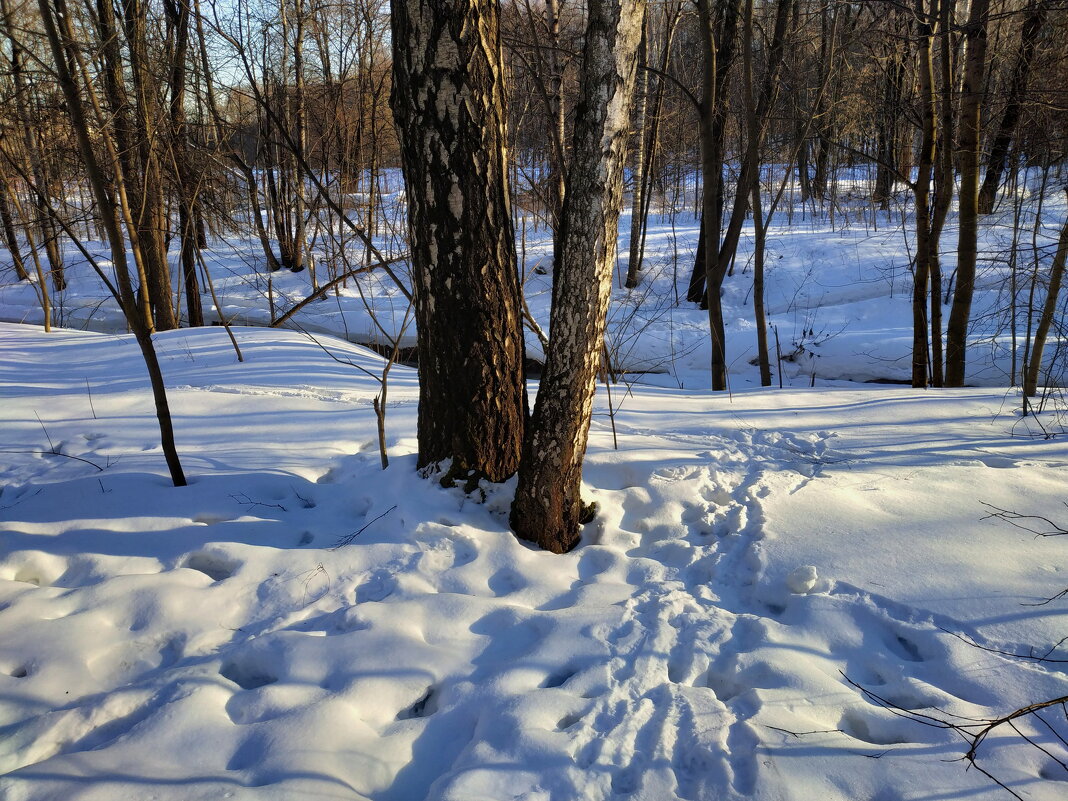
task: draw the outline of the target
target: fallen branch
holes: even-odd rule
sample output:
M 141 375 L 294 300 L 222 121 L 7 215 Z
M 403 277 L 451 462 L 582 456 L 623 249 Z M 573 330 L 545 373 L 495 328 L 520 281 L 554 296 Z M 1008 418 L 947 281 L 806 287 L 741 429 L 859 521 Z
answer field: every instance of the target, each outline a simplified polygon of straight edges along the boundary
M 396 509 L 398 507 L 394 505 L 375 518 L 369 521 L 356 531 L 344 537 L 340 538 L 334 546 L 329 550 L 337 550 L 352 543 L 355 539 L 359 535 L 374 523 L 381 519 Z
M 322 297 L 329 291 L 349 278 L 361 274 L 369 272 L 379 267 L 385 267 L 389 264 L 407 260 L 407 255 L 396 257 L 370 265 L 366 265 L 348 270 L 333 280 L 321 286 L 311 294 L 296 304 L 279 317 L 270 323 L 270 327 L 278 327 L 284 324 L 294 315 L 306 306 L 315 300 Z M 392 278 L 393 273 L 389 271 Z
M 981 501 L 981 504 L 994 512 L 980 519 L 999 519 L 1015 527 L 1033 534 L 1037 537 L 1048 537 L 1068 535 L 1068 531 L 1052 521 L 1044 517 L 1036 515 L 1024 515 L 1011 510 L 1006 510 Z M 1041 531 L 1019 521 L 1040 521 L 1051 528 L 1047 531 Z
M 35 455 L 47 455 L 67 458 L 86 463 L 94 467 L 99 471 L 103 472 L 105 468 L 87 459 L 53 450 L 46 451 L 40 450 L 5 450 L 0 450 L 0 453 Z
M 962 737 L 969 746 L 967 752 L 960 758 L 1020 801 L 1025 799 L 979 763 L 979 748 L 991 733 L 1000 727 L 1007 726 L 1023 741 L 1042 752 L 1068 773 L 1068 739 L 1039 713 L 1044 710 L 1059 706 L 1068 724 L 1068 695 L 1027 705 L 999 717 L 987 719 L 974 719 L 953 715 L 942 710 L 936 710 L 957 720 L 950 720 L 906 709 L 860 685 L 843 674 L 846 681 L 866 696 L 894 714 L 927 726 L 952 731 Z M 1030 717 L 1050 734 L 1063 750 L 1063 754 L 1055 753 L 1018 728 L 1016 722 Z

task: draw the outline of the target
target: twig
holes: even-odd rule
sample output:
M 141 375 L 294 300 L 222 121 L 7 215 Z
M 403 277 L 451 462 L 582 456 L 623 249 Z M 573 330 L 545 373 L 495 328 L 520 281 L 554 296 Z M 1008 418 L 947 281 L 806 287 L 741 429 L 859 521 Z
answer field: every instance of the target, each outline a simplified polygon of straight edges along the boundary
M 38 413 L 34 410 L 35 417 L 37 418 L 42 428 L 49 443 L 51 453 L 57 454 L 56 448 L 52 442 L 45 426 Z
M 49 451 L 31 450 L 6 450 L 0 450 L 1 453 L 35 455 L 48 455 L 67 458 L 83 462 L 94 467 L 99 471 L 103 472 L 105 468 L 91 461 L 84 458 L 60 452 L 53 450 Z
M 95 410 L 92 397 L 88 376 L 85 379 L 89 402 L 94 420 L 98 419 Z
M 1068 535 L 1068 531 L 1052 521 L 1042 516 L 1020 514 L 1014 511 L 1002 509 L 987 503 L 981 502 L 986 507 L 995 511 L 981 519 L 985 520 L 992 518 L 999 519 L 1015 527 L 1033 534 L 1037 537 L 1047 537 Z M 1018 522 L 1027 520 L 1040 521 L 1051 527 L 1051 531 L 1040 531 Z
M 831 733 L 845 733 L 840 729 L 815 730 L 809 731 L 797 732 L 783 728 L 764 724 L 764 727 L 776 731 L 783 733 L 798 739 L 802 737 L 816 734 Z
M 340 538 L 334 546 L 329 550 L 333 551 L 350 544 L 355 540 L 355 538 L 373 524 L 395 510 L 398 506 L 394 505 L 373 519 L 369 521 L 356 531 L 344 537 Z
M 969 638 L 941 627 L 937 627 L 942 631 L 975 648 L 996 654 L 1026 661 L 1053 663 L 1068 663 L 1068 659 L 1050 659 L 1049 654 L 1053 653 L 1059 646 L 1068 641 L 1068 637 L 1063 638 L 1051 647 L 1041 656 L 1036 655 L 1033 648 L 1030 654 L 1021 654 L 982 645 Z M 1032 606 L 1043 605 L 1041 604 L 1024 604 Z M 1059 594 L 1064 595 L 1068 590 Z
M 969 745 L 968 751 L 960 758 L 1020 801 L 1024 799 L 979 763 L 979 748 L 991 733 L 1000 726 L 1007 725 L 1025 742 L 1041 751 L 1068 771 L 1068 762 L 1066 758 L 1055 755 L 1021 731 L 1016 725 L 1016 721 L 1031 716 L 1052 732 L 1055 739 L 1068 747 L 1068 741 L 1049 724 L 1038 712 L 1045 709 L 1060 706 L 1068 720 L 1068 695 L 1028 705 L 996 718 L 975 720 L 952 715 L 962 722 L 948 720 L 906 709 L 878 695 L 842 674 L 848 683 L 895 715 L 913 720 L 919 724 L 952 731 L 962 737 Z M 951 714 L 938 709 L 945 716 Z
M 285 507 L 280 504 L 274 504 L 255 501 L 250 498 L 245 493 L 238 493 L 236 494 L 230 494 L 230 498 L 234 500 L 239 504 L 247 507 L 250 509 L 257 507 L 276 508 L 284 512 L 288 511 Z

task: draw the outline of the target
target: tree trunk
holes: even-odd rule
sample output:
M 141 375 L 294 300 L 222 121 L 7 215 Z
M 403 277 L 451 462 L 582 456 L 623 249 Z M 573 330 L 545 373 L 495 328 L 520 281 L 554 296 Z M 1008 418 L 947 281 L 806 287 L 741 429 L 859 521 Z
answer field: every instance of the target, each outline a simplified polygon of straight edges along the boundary
M 916 17 L 919 21 L 919 99 L 921 106 L 922 129 L 916 183 L 914 187 L 916 239 L 913 297 L 913 330 L 912 387 L 927 387 L 929 379 L 929 325 L 927 311 L 931 248 L 930 191 L 934 163 L 936 102 L 933 70 L 932 47 L 938 0 L 930 0 L 930 7 L 922 0 L 915 0 Z
M 688 284 L 687 301 L 701 303 L 701 308 L 708 308 L 706 286 L 707 264 L 715 262 L 715 258 L 705 259 L 710 246 L 713 254 L 718 253 L 723 209 L 723 172 L 727 126 L 727 103 L 719 99 L 719 88 L 725 85 L 735 58 L 739 16 L 739 0 L 728 0 L 723 5 L 718 27 L 714 24 L 710 0 L 703 12 L 699 4 L 699 14 L 704 14 L 708 19 L 700 23 L 705 58 L 712 61 L 704 70 L 703 97 L 699 111 L 701 128 L 702 190 L 705 196 L 702 202 L 699 242 L 693 270 Z
M 1025 376 L 1024 393 L 1025 397 L 1033 397 L 1037 392 L 1039 373 L 1041 369 L 1044 347 L 1055 318 L 1068 252 L 1068 220 L 1062 228 L 1056 253 L 1051 268 L 1048 291 L 1039 323 L 1036 329 Z
M 160 331 L 177 327 L 171 294 L 171 280 L 165 242 L 167 227 L 159 149 L 159 117 L 157 107 L 155 81 L 149 69 L 147 46 L 147 11 L 142 0 L 123 0 L 125 30 L 132 88 L 135 94 L 135 144 L 139 157 L 140 175 L 135 183 L 137 190 L 133 203 L 136 231 L 143 269 L 148 281 L 147 291 L 151 304 L 155 328 Z
M 759 153 L 767 128 L 778 85 L 790 8 L 789 0 L 778 0 L 774 28 L 768 55 L 766 69 L 755 111 L 755 136 L 747 144 L 738 179 L 731 215 L 715 258 L 709 259 L 713 241 L 706 232 L 705 254 L 706 258 L 706 291 L 709 313 L 712 343 L 711 373 L 713 391 L 727 390 L 727 369 L 725 345 L 725 329 L 722 310 L 721 289 L 729 267 L 735 256 L 748 206 L 748 193 L 753 177 L 753 172 L 759 170 Z M 751 0 L 746 0 L 748 16 L 752 14 Z
M 174 43 L 170 79 L 170 104 L 171 142 L 174 171 L 177 180 L 180 245 L 180 259 L 185 288 L 188 325 L 193 327 L 205 325 L 197 269 L 198 236 L 195 211 L 195 197 L 198 187 L 189 147 L 185 108 L 189 23 L 189 8 L 185 0 L 165 0 L 164 7 L 172 33 Z
M 949 0 L 942 0 L 939 9 L 939 22 L 941 29 L 938 36 L 940 69 L 939 94 L 940 99 L 939 122 L 936 126 L 936 163 L 934 169 L 934 200 L 929 238 L 930 308 L 929 326 L 931 334 L 931 353 L 930 376 L 931 385 L 938 388 L 944 386 L 944 361 L 942 325 L 942 275 L 940 249 L 941 236 L 952 200 L 955 186 L 953 143 L 955 139 L 953 41 L 953 12 L 955 4 Z
M 549 347 L 534 412 L 528 428 L 510 522 L 517 535 L 555 553 L 567 552 L 577 544 L 584 511 L 580 495 L 582 463 L 587 442 L 598 370 L 601 364 L 606 318 L 616 254 L 617 224 L 622 202 L 623 169 L 645 0 L 590 0 L 579 102 L 563 222 L 562 261 L 554 280 Z
M 11 48 L 11 75 L 16 95 L 20 100 L 14 110 L 14 115 L 22 131 L 23 144 L 29 158 L 34 185 L 31 192 L 37 221 L 38 235 L 45 248 L 54 290 L 61 291 L 66 288 L 66 280 L 63 253 L 59 245 L 59 231 L 48 211 L 50 205 L 49 194 L 49 182 L 34 126 L 31 120 L 32 112 L 27 107 L 31 97 L 23 73 L 24 47 L 15 35 L 16 28 L 8 0 L 0 0 L 0 13 L 3 17 L 5 32 Z M 47 291 L 43 284 L 42 291 Z
M 513 229 L 508 199 L 504 89 L 497 3 L 492 0 L 394 0 L 392 7 L 393 85 L 391 103 L 400 139 L 406 189 L 417 326 L 420 387 L 418 422 L 418 466 L 425 467 L 452 460 L 446 479 L 467 478 L 472 489 L 479 476 L 500 482 L 518 470 L 526 411 L 523 332 Z
M 644 182 L 645 153 L 644 140 L 646 133 L 646 109 L 648 101 L 648 71 L 645 69 L 648 49 L 648 34 L 649 24 L 647 19 L 642 25 L 642 35 L 638 53 L 638 74 L 636 80 L 636 118 L 634 128 L 634 135 L 632 181 L 631 223 L 629 241 L 628 269 L 625 284 L 626 288 L 631 289 L 638 285 L 638 275 L 641 265 L 640 251 L 643 222 L 641 212 L 645 205 L 643 196 Z
M 1010 144 L 1015 133 L 1022 105 L 1026 95 L 1031 65 L 1036 51 L 1039 34 L 1045 22 L 1051 0 L 1031 0 L 1021 29 L 1020 48 L 1013 71 L 1005 108 L 986 163 L 986 173 L 979 193 L 978 214 L 992 213 L 997 190 L 1008 159 Z
M 9 251 L 18 281 L 30 281 L 30 276 L 26 270 L 21 255 L 17 235 L 15 230 L 14 223 L 7 198 L 9 187 L 4 176 L 0 174 L 0 219 L 4 241 Z
M 959 231 L 957 277 L 947 334 L 946 349 L 946 386 L 959 387 L 964 385 L 968 325 L 974 291 L 977 257 L 980 123 L 987 45 L 987 29 L 990 0 L 973 0 L 966 29 L 967 49 L 963 90 L 960 109 L 960 129 L 958 145 L 958 159 L 961 175 L 959 199 Z
M 757 166 L 751 170 L 749 186 L 744 188 L 749 192 L 754 230 L 754 271 L 753 294 L 754 317 L 758 343 L 758 361 L 762 387 L 771 386 L 771 376 L 764 305 L 764 279 L 765 233 L 761 195 L 759 162 L 760 150 L 760 121 L 757 115 L 757 103 L 754 94 L 753 57 L 754 42 L 753 21 L 753 0 L 746 0 L 743 37 L 743 83 L 745 87 L 745 104 L 747 147 L 746 161 Z M 742 193 L 743 187 L 739 185 L 738 192 Z
M 67 111 L 94 196 L 101 222 L 107 233 L 118 289 L 116 298 L 133 332 L 148 371 L 161 435 L 161 444 L 174 486 L 185 486 L 187 482 L 178 457 L 165 385 L 152 340 L 152 331 L 138 311 L 126 256 L 126 239 L 122 234 L 119 219 L 120 211 L 109 191 L 107 181 L 96 157 L 89 131 L 94 129 L 100 132 L 115 172 L 114 183 L 129 228 L 132 222 L 117 151 L 98 114 L 97 126 L 90 126 L 87 120 L 80 89 L 68 64 L 78 62 L 77 46 L 72 35 L 71 18 L 64 0 L 37 0 L 53 59 L 56 76 L 66 102 Z M 93 86 L 84 86 L 94 108 L 100 111 L 95 99 Z M 135 253 L 137 249 L 136 234 L 131 231 L 130 235 Z M 84 65 L 80 64 L 82 75 L 86 74 Z M 63 26 L 62 33 L 56 22 Z

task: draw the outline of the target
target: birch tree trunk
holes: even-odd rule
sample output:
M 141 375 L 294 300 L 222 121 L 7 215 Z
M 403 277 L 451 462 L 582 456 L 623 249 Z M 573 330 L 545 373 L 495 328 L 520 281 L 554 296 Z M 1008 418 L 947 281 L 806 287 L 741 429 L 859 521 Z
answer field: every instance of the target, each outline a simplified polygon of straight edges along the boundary
M 400 141 L 407 199 L 419 356 L 418 466 L 425 467 L 452 460 L 444 481 L 465 477 L 471 486 L 481 477 L 500 482 L 518 470 L 526 412 L 524 349 L 514 237 L 508 198 L 504 88 L 497 2 L 488 0 L 392 0 L 393 87 L 391 101 Z
M 510 521 L 517 535 L 555 553 L 567 552 L 577 544 L 585 510 L 580 498 L 581 470 L 590 424 L 597 372 L 600 365 L 607 310 L 616 255 L 618 217 L 622 206 L 623 171 L 645 0 L 589 0 L 579 104 L 576 113 L 573 152 L 564 210 L 561 256 L 554 282 L 549 347 L 534 412 L 528 429 Z

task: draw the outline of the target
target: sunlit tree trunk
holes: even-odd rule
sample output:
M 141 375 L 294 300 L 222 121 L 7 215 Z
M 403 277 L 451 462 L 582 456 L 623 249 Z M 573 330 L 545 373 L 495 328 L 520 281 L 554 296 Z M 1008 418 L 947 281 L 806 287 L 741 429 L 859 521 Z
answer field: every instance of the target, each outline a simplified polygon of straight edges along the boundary
M 138 253 L 138 244 L 124 184 L 122 170 L 115 144 L 102 120 L 101 108 L 95 97 L 95 89 L 83 79 L 87 74 L 74 38 L 70 13 L 64 0 L 37 0 L 52 56 L 56 78 L 66 102 L 66 109 L 97 207 L 97 212 L 107 234 L 117 285 L 116 298 L 136 339 L 148 372 L 161 434 L 162 447 L 173 484 L 177 487 L 187 483 L 177 452 L 166 389 L 154 346 L 151 329 L 138 310 L 126 255 L 127 237 L 123 237 L 120 216 L 125 220 L 134 253 Z M 90 130 L 97 130 L 113 170 L 113 192 L 99 162 L 89 134 Z M 90 126 L 85 106 L 86 95 L 97 125 Z M 75 76 L 80 73 L 83 78 L 81 87 Z
M 563 220 L 561 259 L 554 282 L 550 329 L 551 336 L 534 412 L 528 429 L 510 521 L 517 535 L 555 553 L 566 552 L 577 544 L 584 510 L 580 495 L 582 466 L 591 418 L 596 379 L 602 356 L 605 326 L 616 254 L 617 225 L 622 203 L 623 171 L 645 0 L 590 0 L 579 98 Z
M 631 223 L 629 241 L 627 274 L 625 284 L 627 288 L 637 287 L 641 260 L 639 255 L 641 246 L 643 197 L 645 160 L 644 138 L 646 134 L 646 112 L 648 101 L 649 72 L 645 69 L 648 51 L 649 22 L 645 20 L 642 27 L 642 35 L 638 55 L 638 66 L 639 72 L 636 79 L 635 116 L 632 170 Z
M 420 387 L 418 422 L 419 467 L 452 461 L 446 480 L 504 480 L 518 470 L 526 410 L 526 395 L 523 371 L 524 349 L 514 237 L 508 198 L 504 88 L 497 4 L 494 0 L 394 0 L 392 7 L 393 87 L 391 102 L 401 143 L 406 190 L 417 327 Z
M 987 30 L 990 0 L 973 0 L 965 32 L 967 43 L 963 93 L 961 98 L 958 149 L 958 161 L 961 177 L 959 196 L 959 227 L 957 277 L 946 340 L 946 385 L 952 387 L 964 386 L 967 336 L 976 276 L 978 225 L 979 156 L 981 113 L 987 46 Z
M 1017 127 L 1023 102 L 1026 96 L 1031 67 L 1037 47 L 1039 35 L 1045 23 L 1051 0 L 1030 0 L 1021 29 L 1019 50 L 1013 71 L 1005 107 L 986 162 L 986 172 L 979 192 L 978 209 L 979 215 L 992 213 L 998 187 L 1007 162 L 1011 143 Z
M 912 386 L 920 388 L 929 385 L 929 349 L 928 296 L 930 277 L 931 240 L 930 193 L 935 151 L 935 122 L 937 109 L 934 84 L 932 49 L 938 0 L 915 0 L 916 17 L 919 21 L 918 75 L 922 125 L 916 182 L 914 186 L 916 242 L 913 295 L 913 331 Z
M 174 43 L 171 64 L 169 109 L 171 129 L 171 150 L 174 174 L 177 180 L 180 247 L 180 261 L 184 281 L 188 326 L 203 326 L 204 318 L 197 269 L 198 232 L 196 224 L 195 197 L 199 189 L 190 149 L 185 107 L 189 29 L 189 7 L 184 0 L 165 0 L 164 6 Z
M 147 9 L 142 0 L 123 0 L 126 47 L 130 73 L 130 84 L 134 92 L 134 133 L 136 140 L 132 143 L 138 154 L 140 174 L 135 182 L 132 203 L 143 268 L 148 280 L 147 289 L 156 330 L 168 330 L 177 326 L 171 293 L 171 281 L 166 249 L 167 226 L 162 169 L 160 163 L 160 117 L 158 110 L 156 81 L 150 70 L 147 37 Z
M 1056 252 L 1051 266 L 1049 284 L 1043 310 L 1036 329 L 1025 374 L 1024 393 L 1025 397 L 1033 397 L 1037 392 L 1039 376 L 1042 364 L 1043 352 L 1049 333 L 1053 326 L 1058 306 L 1068 252 L 1068 220 L 1062 227 Z

